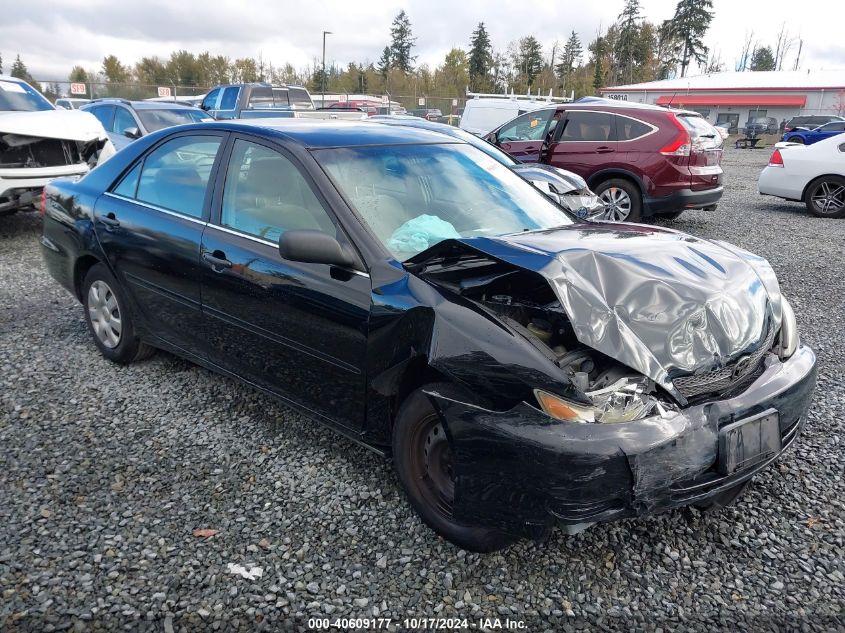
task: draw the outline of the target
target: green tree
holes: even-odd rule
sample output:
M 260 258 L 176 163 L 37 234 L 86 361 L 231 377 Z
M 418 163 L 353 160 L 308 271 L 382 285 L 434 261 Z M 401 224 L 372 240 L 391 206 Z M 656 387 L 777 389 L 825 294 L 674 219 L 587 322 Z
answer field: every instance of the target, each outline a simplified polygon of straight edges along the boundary
M 437 69 L 436 78 L 437 87 L 441 94 L 450 95 L 459 95 L 464 90 L 469 81 L 469 62 L 467 54 L 464 50 L 457 48 L 453 48 L 446 54 L 443 65 Z
M 384 79 L 386 79 L 390 70 L 392 66 L 392 59 L 391 48 L 387 45 L 383 50 L 382 54 L 378 62 L 377 69 Z
M 392 41 L 390 47 L 391 67 L 398 69 L 404 73 L 410 73 L 413 69 L 412 65 L 416 57 L 411 54 L 412 49 L 416 41 L 412 34 L 411 23 L 406 13 L 403 9 L 394 19 L 391 26 L 391 37 Z
M 692 59 L 702 65 L 707 59 L 708 48 L 703 44 L 703 39 L 713 19 L 712 0 L 679 0 L 674 16 L 671 21 L 671 25 L 676 41 L 676 51 L 681 69 L 681 77 L 685 76 Z
M 592 86 L 596 94 L 600 90 L 605 84 L 605 70 L 603 64 L 604 58 L 606 54 L 606 45 L 604 37 L 598 36 L 589 46 L 592 56 L 592 61 L 594 68 Z
M 165 66 L 167 75 L 167 83 L 175 83 L 182 86 L 192 86 L 201 85 L 201 69 L 194 54 L 183 49 L 172 53 L 168 61 Z
M 123 65 L 115 55 L 109 55 L 104 58 L 102 64 L 102 71 L 108 83 L 124 84 L 130 82 L 131 74 L 129 68 Z
M 258 68 L 255 60 L 251 58 L 242 58 L 234 60 L 233 64 L 233 78 L 236 82 L 243 83 L 255 82 L 258 81 Z
M 563 81 L 563 88 L 565 89 L 568 81 L 576 67 L 580 66 L 583 49 L 580 39 L 574 29 L 564 46 L 560 62 L 556 67 L 557 74 Z
M 635 70 L 640 62 L 640 33 L 642 19 L 639 0 L 626 0 L 623 10 L 620 14 L 617 23 L 619 31 L 615 44 L 614 51 L 617 62 L 617 71 L 613 81 L 633 83 Z
M 157 57 L 144 57 L 135 64 L 135 75 L 141 84 L 153 86 L 164 85 L 169 84 L 168 76 L 168 72 L 162 60 Z
M 775 66 L 776 64 L 772 50 L 768 45 L 755 50 L 751 58 L 750 69 L 752 71 L 770 71 L 775 70 Z
M 10 73 L 12 77 L 15 77 L 25 81 L 34 86 L 36 83 L 32 76 L 30 75 L 26 66 L 19 56 L 21 55 L 17 55 L 12 65 Z
M 483 91 L 489 88 L 490 84 L 490 74 L 493 64 L 493 56 L 491 40 L 483 22 L 479 22 L 471 37 L 470 50 L 468 64 L 469 81 L 473 89 L 477 91 Z
M 533 86 L 535 80 L 542 70 L 544 65 L 542 46 L 535 36 L 527 36 L 519 39 L 518 50 L 518 62 L 517 66 L 521 75 L 524 77 L 528 87 Z
M 0 74 L 4 73 L 3 72 L 3 65 L 2 54 L 0 54 Z
M 655 41 L 654 64 L 653 73 L 656 79 L 667 79 L 674 72 L 680 60 L 678 59 L 679 41 L 678 33 L 673 25 L 672 20 L 664 20 L 657 29 Z
M 68 78 L 70 82 L 79 83 L 87 83 L 91 80 L 88 74 L 81 66 L 78 65 L 73 67 L 70 73 Z

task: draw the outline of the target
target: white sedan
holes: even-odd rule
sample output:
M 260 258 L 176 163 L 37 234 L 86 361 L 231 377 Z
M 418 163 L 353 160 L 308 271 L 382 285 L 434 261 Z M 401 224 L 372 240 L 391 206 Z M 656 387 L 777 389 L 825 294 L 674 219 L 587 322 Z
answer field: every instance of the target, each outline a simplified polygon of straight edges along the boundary
M 810 213 L 819 217 L 836 218 L 845 218 L 845 137 L 835 136 L 808 146 L 779 143 L 758 180 L 758 189 L 761 194 L 777 196 L 785 199 L 805 202 Z

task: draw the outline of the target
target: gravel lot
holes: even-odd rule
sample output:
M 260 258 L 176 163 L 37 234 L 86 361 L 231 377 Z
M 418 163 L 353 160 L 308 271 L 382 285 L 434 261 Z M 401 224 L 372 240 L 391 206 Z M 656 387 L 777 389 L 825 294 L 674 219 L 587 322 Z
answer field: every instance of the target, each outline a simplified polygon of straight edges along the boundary
M 476 628 L 480 617 L 520 620 L 528 631 L 597 630 L 845 630 L 845 490 L 843 483 L 845 248 L 845 221 L 813 219 L 802 205 L 763 198 L 756 193 L 756 177 L 770 153 L 728 149 L 723 160 L 728 188 L 717 212 L 688 212 L 670 225 L 698 235 L 729 240 L 770 259 L 799 318 L 802 336 L 820 355 L 820 382 L 804 436 L 779 464 L 759 476 L 737 505 L 712 515 L 690 510 L 594 527 L 574 537 L 556 532 L 546 544 L 522 543 L 498 555 L 468 554 L 441 540 L 423 526 L 404 501 L 390 464 L 247 388 L 164 353 L 130 367 L 117 367 L 102 359 L 91 342 L 78 305 L 43 269 L 38 241 L 41 220 L 33 212 L 0 219 L 0 626 L 4 630 L 306 630 L 309 616 L 392 618 L 394 631 L 409 617 L 459 616 Z M 263 576 L 250 580 L 227 572 L 227 563 L 262 567 Z M 191 535 L 199 527 L 220 531 L 210 539 Z

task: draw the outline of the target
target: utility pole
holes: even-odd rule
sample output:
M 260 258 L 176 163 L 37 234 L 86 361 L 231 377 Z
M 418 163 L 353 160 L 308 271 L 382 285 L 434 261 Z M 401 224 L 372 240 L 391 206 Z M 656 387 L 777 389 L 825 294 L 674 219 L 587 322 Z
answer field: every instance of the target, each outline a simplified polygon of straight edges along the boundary
M 325 61 L 326 39 L 326 35 L 333 33 L 328 31 L 323 31 L 322 34 L 323 37 L 322 42 L 322 63 L 321 86 L 321 107 L 325 108 L 325 94 L 326 88 Z

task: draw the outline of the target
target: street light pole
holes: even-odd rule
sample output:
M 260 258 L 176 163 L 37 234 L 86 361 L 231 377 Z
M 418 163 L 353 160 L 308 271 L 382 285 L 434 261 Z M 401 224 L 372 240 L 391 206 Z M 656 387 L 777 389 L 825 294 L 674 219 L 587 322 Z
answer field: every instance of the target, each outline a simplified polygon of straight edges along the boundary
M 321 108 L 325 108 L 326 75 L 325 77 L 325 61 L 326 39 L 326 35 L 333 33 L 328 31 L 323 31 L 322 33 L 323 37 L 322 42 L 322 63 L 321 86 Z

